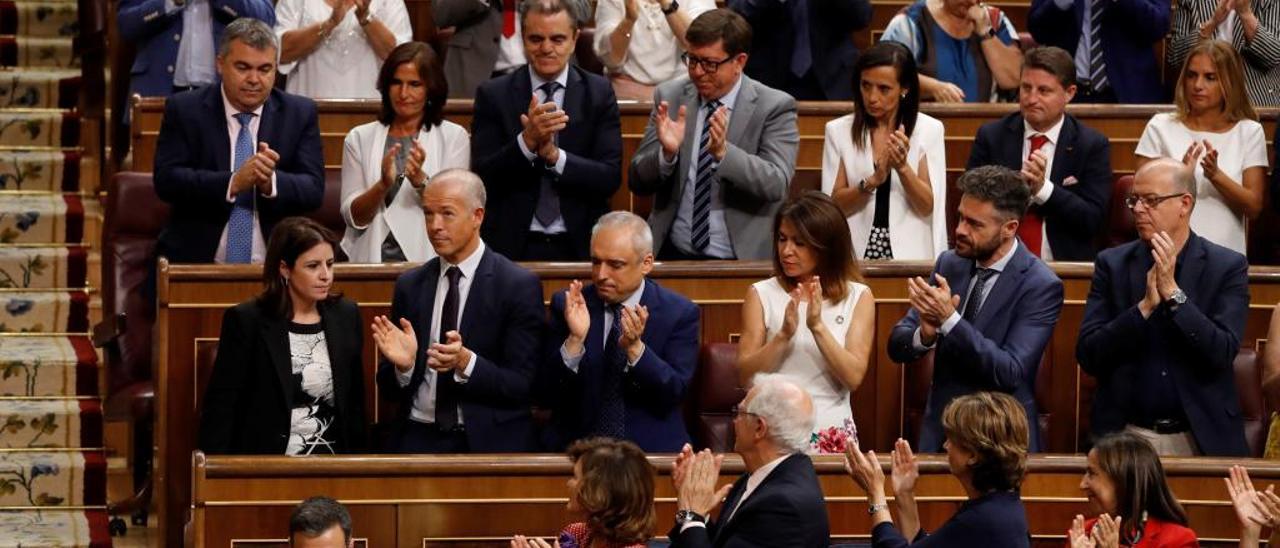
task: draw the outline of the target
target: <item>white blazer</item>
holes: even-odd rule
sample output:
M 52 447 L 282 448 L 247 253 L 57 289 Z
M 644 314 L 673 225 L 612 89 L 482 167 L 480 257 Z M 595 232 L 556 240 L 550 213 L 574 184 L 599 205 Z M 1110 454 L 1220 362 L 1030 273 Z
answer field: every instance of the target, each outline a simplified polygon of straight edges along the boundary
M 424 262 L 436 256 L 428 240 L 419 194 L 410 183 L 402 184 L 390 207 L 379 202 L 379 210 L 368 225 L 358 226 L 352 216 L 352 205 L 356 198 L 379 181 L 388 126 L 376 121 L 354 127 L 345 137 L 342 169 L 341 214 L 347 226 L 341 245 L 352 263 L 381 263 L 381 245 L 389 232 L 394 235 L 409 262 Z M 446 120 L 436 127 L 420 131 L 417 141 L 425 152 L 423 171 L 430 177 L 448 168 L 469 168 L 470 154 L 469 134 L 461 126 Z
M 946 171 L 944 127 L 941 121 L 919 112 L 909 143 L 908 162 L 918 168 L 920 156 L 924 155 L 929 172 L 929 182 L 933 195 L 933 209 L 930 215 L 920 215 L 908 204 L 902 184 L 895 173 L 890 176 L 889 236 L 895 260 L 933 260 L 947 248 L 946 205 Z M 839 166 L 843 164 L 848 182 L 855 182 L 874 174 L 874 165 L 871 141 L 868 135 L 861 150 L 854 148 L 851 133 L 855 113 L 827 122 L 825 129 L 822 171 L 822 191 L 832 195 Z M 862 258 L 873 225 L 875 213 L 875 192 L 880 192 L 878 187 L 863 208 L 847 217 L 856 258 Z

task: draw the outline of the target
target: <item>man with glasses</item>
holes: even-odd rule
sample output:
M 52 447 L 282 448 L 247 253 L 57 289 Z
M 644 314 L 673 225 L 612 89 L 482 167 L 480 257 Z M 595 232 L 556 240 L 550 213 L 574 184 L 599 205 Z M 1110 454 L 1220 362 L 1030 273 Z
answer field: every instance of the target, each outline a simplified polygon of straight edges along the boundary
M 766 259 L 772 256 L 772 218 L 788 193 L 799 141 L 795 100 L 789 95 L 756 82 L 743 74 L 751 42 L 752 29 L 742 17 L 724 8 L 703 13 L 691 23 L 685 37 L 690 47 L 684 56 L 689 75 L 660 85 L 654 95 L 655 106 L 642 140 L 631 162 L 629 184 L 634 194 L 656 196 L 650 219 L 659 260 Z
M 1249 298 L 1247 261 L 1243 255 L 1209 241 L 1191 231 L 1189 221 L 1196 202 L 1196 185 L 1192 172 L 1176 159 L 1158 158 L 1139 168 L 1127 205 L 1132 211 L 1140 239 L 1099 253 L 1077 345 L 1077 359 L 1082 369 L 1097 379 L 1090 424 L 1094 437 L 1118 430 L 1131 431 L 1151 441 L 1161 455 L 1247 456 L 1239 398 L 1232 366 L 1243 337 Z

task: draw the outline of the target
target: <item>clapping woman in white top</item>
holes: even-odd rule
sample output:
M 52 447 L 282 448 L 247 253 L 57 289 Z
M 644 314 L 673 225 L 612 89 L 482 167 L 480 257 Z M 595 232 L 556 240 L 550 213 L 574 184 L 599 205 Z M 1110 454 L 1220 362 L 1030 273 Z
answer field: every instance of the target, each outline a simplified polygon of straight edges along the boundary
M 378 98 L 378 91 L 372 85 L 382 62 L 396 46 L 412 40 L 412 30 L 404 0 L 278 0 L 276 7 L 276 32 L 281 37 L 280 72 L 287 75 L 286 91 L 316 99 L 341 98 Z
M 944 128 L 940 121 L 918 111 L 919 87 L 915 61 L 909 50 L 897 42 L 881 41 L 861 54 L 855 64 L 854 112 L 827 123 L 825 130 L 822 178 L 822 190 L 833 197 L 846 216 L 856 256 L 867 259 L 932 260 L 947 248 L 945 209 L 945 157 Z
M 382 107 L 377 121 L 355 127 L 347 135 L 344 143 L 340 210 L 347 226 L 341 245 L 351 262 L 375 263 L 404 261 L 423 262 L 435 256 L 426 235 L 420 190 L 431 176 L 446 169 L 468 167 L 470 158 L 469 136 L 461 126 L 443 119 L 443 110 L 449 92 L 440 60 L 429 45 L 419 42 L 410 42 L 394 48 L 376 80 L 382 99 Z

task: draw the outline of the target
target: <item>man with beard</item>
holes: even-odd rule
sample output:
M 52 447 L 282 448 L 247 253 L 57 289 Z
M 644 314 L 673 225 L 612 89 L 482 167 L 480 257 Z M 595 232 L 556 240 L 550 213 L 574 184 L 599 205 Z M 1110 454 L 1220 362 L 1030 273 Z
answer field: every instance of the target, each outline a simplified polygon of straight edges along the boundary
M 941 254 L 935 266 L 932 284 L 919 277 L 907 280 L 911 309 L 892 331 L 888 351 L 892 360 L 909 364 L 934 349 L 933 378 L 918 445 L 922 452 L 941 452 L 944 438 L 940 415 L 950 401 L 960 396 L 982 391 L 998 391 L 1011 394 L 1024 406 L 1031 426 L 1030 451 L 1041 450 L 1033 389 L 1038 367 L 1063 303 L 1063 282 L 1015 238 L 1029 199 L 1029 191 L 1020 174 L 1000 166 L 982 166 L 966 172 L 956 184 L 962 193 L 958 209 L 959 221 L 955 236 L 955 249 Z

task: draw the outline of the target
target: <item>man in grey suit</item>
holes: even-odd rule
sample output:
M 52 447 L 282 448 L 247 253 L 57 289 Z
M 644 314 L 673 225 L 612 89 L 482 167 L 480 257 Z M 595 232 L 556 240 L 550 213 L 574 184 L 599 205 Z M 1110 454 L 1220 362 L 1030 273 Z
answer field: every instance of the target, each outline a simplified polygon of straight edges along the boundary
M 690 46 L 684 58 L 690 75 L 659 85 L 654 94 L 655 109 L 630 167 L 629 186 L 636 195 L 657 195 L 649 220 L 660 260 L 737 259 L 766 259 L 772 257 L 772 221 L 786 194 L 793 175 L 799 139 L 795 100 L 785 93 L 756 82 L 743 74 L 751 42 L 751 28 L 741 16 L 724 8 L 703 13 L 691 23 L 685 36 Z

